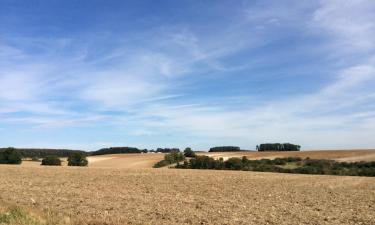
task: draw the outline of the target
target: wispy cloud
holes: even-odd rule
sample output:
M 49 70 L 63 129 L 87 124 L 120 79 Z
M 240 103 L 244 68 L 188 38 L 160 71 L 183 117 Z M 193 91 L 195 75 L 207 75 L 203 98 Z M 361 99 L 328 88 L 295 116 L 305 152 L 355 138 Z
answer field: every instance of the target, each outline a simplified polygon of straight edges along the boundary
M 186 20 L 182 22 L 161 22 L 151 28 L 124 30 L 117 32 L 103 31 L 91 28 L 77 33 L 63 33 L 53 37 L 20 36 L 11 32 L 2 34 L 0 38 L 0 125 L 14 132 L 32 130 L 36 133 L 51 130 L 61 136 L 60 143 L 71 139 L 66 137 L 71 129 L 84 133 L 82 142 L 70 137 L 77 147 L 90 146 L 89 142 L 96 143 L 94 148 L 106 143 L 136 145 L 151 147 L 162 144 L 182 147 L 188 145 L 198 148 L 206 148 L 212 145 L 232 144 L 247 148 L 264 141 L 287 141 L 299 143 L 308 148 L 365 147 L 375 146 L 375 142 L 369 137 L 375 133 L 375 93 L 372 88 L 375 83 L 375 47 L 373 43 L 375 32 L 374 4 L 370 1 L 323 1 L 311 3 L 293 1 L 289 4 L 272 1 L 264 3 L 249 3 L 231 10 L 237 12 L 232 14 L 214 13 L 215 17 L 222 17 L 226 20 Z M 3 141 L 9 145 L 25 144 L 13 136 Z M 94 131 L 105 130 L 100 138 Z M 36 136 L 34 143 L 41 143 L 40 138 Z M 304 70 L 295 68 L 302 65 Z M 0 129 L 2 134 L 7 129 Z

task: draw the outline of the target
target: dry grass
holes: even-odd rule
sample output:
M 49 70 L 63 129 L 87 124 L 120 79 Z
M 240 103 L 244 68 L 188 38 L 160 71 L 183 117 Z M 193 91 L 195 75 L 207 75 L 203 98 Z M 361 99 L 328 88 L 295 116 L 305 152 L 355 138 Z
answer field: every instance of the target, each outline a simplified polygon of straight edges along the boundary
M 154 164 L 163 159 L 164 158 L 164 154 L 111 154 L 113 155 L 108 155 L 94 156 L 88 157 L 89 163 L 89 167 L 101 167 L 122 168 L 136 168 L 134 169 L 143 168 L 152 168 Z
M 42 211 L 47 210 L 60 213 L 73 220 L 82 219 L 81 223 L 94 220 L 96 224 L 110 223 L 117 224 L 303 224 L 375 224 L 375 178 L 307 175 L 262 173 L 235 171 L 182 170 L 170 169 L 124 169 L 102 168 L 38 167 L 25 167 L 0 165 L 0 201 L 24 207 Z
M 239 157 L 246 156 L 250 159 L 257 159 L 266 158 L 271 159 L 279 157 L 281 158 L 286 157 L 299 157 L 304 158 L 309 157 L 315 159 L 330 159 L 340 161 L 375 161 L 375 150 L 322 150 L 318 151 L 310 151 L 288 152 L 245 152 L 247 151 L 239 152 L 216 152 L 198 153 L 201 155 L 207 155 L 216 158 L 224 157 L 222 158 L 235 157 Z

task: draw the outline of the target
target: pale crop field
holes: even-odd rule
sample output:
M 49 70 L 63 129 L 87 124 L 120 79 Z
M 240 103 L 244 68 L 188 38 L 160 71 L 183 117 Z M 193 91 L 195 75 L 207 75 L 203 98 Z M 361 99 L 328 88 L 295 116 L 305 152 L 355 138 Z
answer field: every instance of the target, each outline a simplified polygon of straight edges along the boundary
M 85 167 L 87 168 L 18 166 L 0 165 L 0 203 L 4 205 L 15 205 L 34 211 L 57 213 L 66 224 L 73 224 L 78 221 L 89 224 L 90 221 L 97 221 L 93 224 L 256 224 L 375 224 L 375 178 L 363 177 L 350 177 L 286 174 L 248 172 L 242 171 L 181 170 L 175 169 L 147 169 L 105 168 Z

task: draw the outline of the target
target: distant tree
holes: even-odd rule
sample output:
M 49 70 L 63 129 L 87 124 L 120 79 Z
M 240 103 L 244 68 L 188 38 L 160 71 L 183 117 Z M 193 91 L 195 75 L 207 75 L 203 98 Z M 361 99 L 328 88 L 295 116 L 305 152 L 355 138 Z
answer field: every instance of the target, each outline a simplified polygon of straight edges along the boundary
M 86 153 L 83 151 L 76 150 L 60 149 L 42 149 L 20 148 L 11 148 L 14 149 L 20 154 L 22 158 L 34 158 L 32 157 L 44 158 L 44 157 L 52 155 L 60 157 L 68 157 L 71 153 L 76 152 Z M 3 152 L 7 150 L 9 148 L 0 148 L 0 152 Z
M 102 149 L 89 153 L 92 155 L 97 155 L 114 154 L 125 154 L 136 153 L 140 153 L 144 152 L 147 153 L 147 150 L 141 150 L 137 148 L 133 147 L 112 147 L 108 148 L 102 148 Z
M 22 159 L 21 155 L 16 149 L 12 148 L 7 148 L 7 149 L 1 152 L 0 153 L 0 164 L 20 164 L 22 163 Z
M 75 153 L 71 154 L 68 158 L 68 166 L 87 166 L 88 164 L 88 160 L 86 159 L 86 155 L 81 153 Z
M 278 143 L 264 143 L 266 144 L 261 144 L 258 146 L 257 144 L 257 150 L 260 151 L 300 151 L 301 146 L 299 145 L 292 144 L 288 143 L 282 143 L 284 144 Z
M 189 147 L 187 147 L 186 149 L 185 147 L 184 153 L 185 157 L 195 157 L 196 155 L 194 151 Z
M 156 152 L 167 153 L 180 152 L 180 149 L 178 148 L 157 148 Z
M 218 146 L 220 147 L 216 147 L 210 148 L 209 152 L 225 152 L 236 151 L 240 151 L 240 148 L 236 146 Z
M 45 157 L 42 161 L 41 165 L 54 166 L 61 166 L 61 162 L 60 158 L 59 158 L 56 156 L 49 156 Z

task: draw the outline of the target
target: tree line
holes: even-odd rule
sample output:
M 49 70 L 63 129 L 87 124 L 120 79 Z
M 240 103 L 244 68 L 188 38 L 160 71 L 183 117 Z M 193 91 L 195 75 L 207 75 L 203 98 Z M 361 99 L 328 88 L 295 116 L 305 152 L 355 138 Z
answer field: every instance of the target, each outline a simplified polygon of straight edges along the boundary
M 82 154 L 86 154 L 86 152 L 84 151 L 79 150 L 59 149 L 53 149 L 27 148 L 15 148 L 9 147 L 7 148 L 0 148 L 0 152 L 2 152 L 6 151 L 10 149 L 15 149 L 20 154 L 22 158 L 43 158 L 47 156 L 51 156 L 52 155 L 60 157 L 68 157 L 70 154 L 75 153 L 77 152 Z
M 319 159 L 312 159 L 308 158 L 304 159 L 298 157 L 278 158 L 272 160 L 268 159 L 250 160 L 245 156 L 241 158 L 236 157 L 230 158 L 224 162 L 223 158 L 217 159 L 207 156 L 197 156 L 189 160 L 185 160 L 182 164 L 177 164 L 176 168 L 187 169 L 204 169 L 227 170 L 238 170 L 249 171 L 270 172 L 291 173 L 304 174 L 313 174 L 334 175 L 357 176 L 375 176 L 375 162 L 337 162 L 333 160 Z
M 210 148 L 209 152 L 226 152 L 241 151 L 240 148 L 241 147 L 233 146 L 217 146 L 219 147 L 214 147 Z
M 256 146 L 257 151 L 300 151 L 301 146 L 299 145 L 292 144 L 288 143 L 265 143 Z

